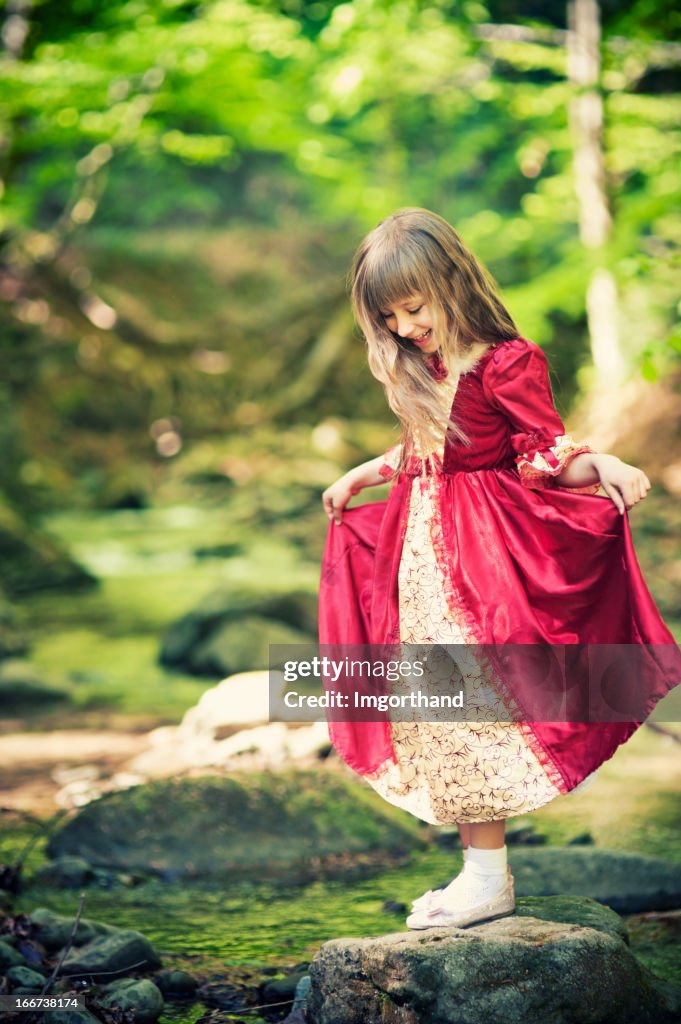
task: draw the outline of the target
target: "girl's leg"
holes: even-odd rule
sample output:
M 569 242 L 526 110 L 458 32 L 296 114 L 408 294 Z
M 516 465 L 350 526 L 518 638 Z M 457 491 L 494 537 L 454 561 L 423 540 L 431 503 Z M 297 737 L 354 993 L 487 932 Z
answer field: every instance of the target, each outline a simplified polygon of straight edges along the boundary
M 468 823 L 470 842 L 467 844 L 477 849 L 489 850 L 502 848 L 505 843 L 505 819 L 495 821 Z
M 457 825 L 461 840 L 462 846 L 465 850 L 471 845 L 470 824 L 468 823 L 461 823 L 457 822 Z

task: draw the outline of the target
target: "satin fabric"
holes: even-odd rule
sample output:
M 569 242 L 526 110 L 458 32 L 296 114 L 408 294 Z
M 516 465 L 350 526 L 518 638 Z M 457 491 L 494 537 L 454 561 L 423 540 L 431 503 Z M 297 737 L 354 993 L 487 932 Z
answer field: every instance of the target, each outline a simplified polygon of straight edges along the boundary
M 560 790 L 566 792 L 578 785 L 632 735 L 660 698 L 681 681 L 681 654 L 653 601 L 638 566 L 627 516 L 620 516 L 610 498 L 556 485 L 553 478 L 570 459 L 556 457 L 556 441 L 566 433 L 553 403 L 546 359 L 540 348 L 525 339 L 512 339 L 488 350 L 474 369 L 461 377 L 454 399 L 453 416 L 469 437 L 470 444 L 445 443 L 438 516 L 430 529 L 447 584 L 444 599 L 464 615 L 470 642 L 491 646 L 492 660 L 503 677 L 499 645 L 636 645 L 636 721 L 524 721 L 525 735 Z M 389 499 L 346 510 L 341 525 L 330 524 L 323 556 L 319 598 L 319 641 L 323 645 L 400 643 L 398 573 L 414 473 L 427 467 L 413 459 L 392 485 Z M 379 722 L 328 721 L 331 742 L 349 766 L 360 774 L 376 773 L 395 758 L 387 715 Z M 537 713 L 536 693 L 523 674 L 512 676 L 512 699 Z M 574 444 L 572 455 L 590 449 Z M 579 668 L 577 664 L 576 697 L 579 702 Z

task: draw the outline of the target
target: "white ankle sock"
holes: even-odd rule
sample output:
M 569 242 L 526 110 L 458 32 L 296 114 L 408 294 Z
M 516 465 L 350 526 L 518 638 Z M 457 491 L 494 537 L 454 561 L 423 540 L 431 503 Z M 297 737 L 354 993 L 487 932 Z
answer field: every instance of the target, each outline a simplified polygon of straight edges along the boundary
M 486 876 L 506 876 L 508 860 L 506 844 L 500 848 L 494 849 L 483 849 L 469 846 L 465 860 L 465 869 L 475 868 L 475 874 Z

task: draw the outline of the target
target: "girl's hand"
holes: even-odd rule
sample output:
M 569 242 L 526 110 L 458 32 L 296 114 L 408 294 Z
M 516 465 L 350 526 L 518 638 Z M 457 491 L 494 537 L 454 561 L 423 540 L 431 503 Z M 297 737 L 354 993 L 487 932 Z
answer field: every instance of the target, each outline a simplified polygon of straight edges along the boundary
M 651 487 L 651 483 L 645 473 L 639 469 L 623 462 L 615 456 L 598 454 L 592 456 L 592 460 L 600 479 L 602 487 L 618 509 L 620 516 L 624 514 L 625 507 L 630 509 L 646 496 Z
M 351 497 L 360 491 L 361 487 L 354 482 L 352 476 L 349 472 L 337 480 L 322 493 L 322 501 L 327 517 L 338 525 L 342 522 L 342 513 Z
M 342 513 L 351 497 L 359 492 L 364 488 L 386 483 L 381 471 L 385 457 L 381 455 L 350 470 L 322 493 L 322 502 L 328 518 L 338 524 L 342 522 Z

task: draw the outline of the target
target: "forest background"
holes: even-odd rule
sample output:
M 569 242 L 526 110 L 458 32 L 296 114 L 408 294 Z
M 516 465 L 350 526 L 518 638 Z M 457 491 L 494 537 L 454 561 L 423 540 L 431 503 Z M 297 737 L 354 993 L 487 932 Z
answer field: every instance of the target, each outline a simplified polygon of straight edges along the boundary
M 681 568 L 677 509 L 681 480 L 681 333 L 679 300 L 681 51 L 678 9 L 667 1 L 545 3 L 354 0 L 129 0 L 125 2 L 11 0 L 2 11 L 0 310 L 0 524 L 3 732 L 68 725 L 147 728 L 178 719 L 211 679 L 267 665 L 267 644 L 314 637 L 314 600 L 326 523 L 319 494 L 341 471 L 391 445 L 397 433 L 380 388 L 368 372 L 364 344 L 350 316 L 345 277 L 356 243 L 380 218 L 399 206 L 427 206 L 448 219 L 492 271 L 524 336 L 541 344 L 549 354 L 558 406 L 580 437 L 642 465 L 654 480 L 654 492 L 632 516 L 650 585 L 671 627 L 679 631 Z M 299 604 L 276 601 L 295 590 Z

